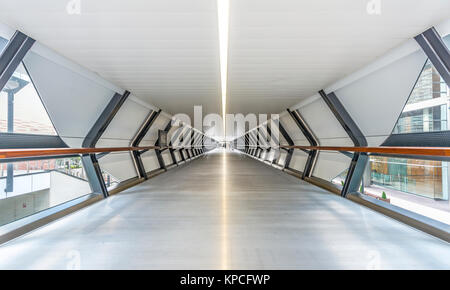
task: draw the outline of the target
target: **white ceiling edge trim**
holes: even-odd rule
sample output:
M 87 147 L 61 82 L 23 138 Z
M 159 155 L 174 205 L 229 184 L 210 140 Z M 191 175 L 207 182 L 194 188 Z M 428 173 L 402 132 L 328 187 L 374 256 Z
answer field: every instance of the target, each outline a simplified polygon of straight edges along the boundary
M 154 106 L 153 105 L 148 103 L 149 102 L 144 101 L 137 97 L 131 94 L 129 95 L 131 96 L 127 97 L 136 103 L 145 107 L 151 110 L 158 111 L 159 109 L 158 107 Z
M 350 84 L 388 65 L 421 49 L 417 42 L 413 39 L 409 39 L 402 44 L 388 51 L 388 52 L 369 64 L 345 77 L 326 88 L 323 90 L 327 93 L 333 92 Z M 434 26 L 441 36 L 444 37 L 450 33 L 450 19 L 449 19 L 439 24 Z M 295 110 L 305 106 L 315 101 L 320 98 L 321 95 L 315 94 L 312 96 L 308 97 L 290 108 L 291 110 Z

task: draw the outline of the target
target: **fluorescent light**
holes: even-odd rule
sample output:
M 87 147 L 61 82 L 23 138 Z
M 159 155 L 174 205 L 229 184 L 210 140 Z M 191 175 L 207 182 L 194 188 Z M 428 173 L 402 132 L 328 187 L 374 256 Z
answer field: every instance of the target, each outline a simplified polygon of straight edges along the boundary
M 227 81 L 228 49 L 229 27 L 229 0 L 217 0 L 218 14 L 219 43 L 220 51 L 220 63 L 221 85 L 222 107 L 223 128 L 224 132 L 224 141 L 226 137 L 226 114 L 227 92 Z

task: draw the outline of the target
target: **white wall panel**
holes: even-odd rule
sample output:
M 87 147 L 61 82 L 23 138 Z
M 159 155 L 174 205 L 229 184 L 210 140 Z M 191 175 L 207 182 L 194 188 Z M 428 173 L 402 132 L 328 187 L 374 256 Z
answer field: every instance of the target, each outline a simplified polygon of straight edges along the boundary
M 392 131 L 403 108 L 410 94 L 426 60 L 425 54 L 420 50 L 404 57 L 350 84 L 340 89 L 335 92 L 337 96 L 351 116 L 358 125 L 365 136 L 375 137 L 380 136 L 389 136 Z M 371 139 L 371 146 L 379 146 L 381 143 L 379 139 Z
M 118 139 L 120 140 L 127 139 L 129 144 L 150 112 L 149 108 L 143 107 L 143 106 L 128 98 L 124 103 L 115 116 L 101 137 L 101 139 Z
M 24 57 L 24 63 L 50 117 L 54 125 L 57 132 L 70 147 L 80 147 L 84 138 L 112 97 L 115 92 L 108 88 L 106 88 L 87 78 L 49 60 L 31 51 Z
M 302 140 L 306 140 L 306 137 L 304 136 L 299 128 L 293 119 L 289 114 L 285 114 L 281 116 L 280 117 L 280 122 L 283 126 L 291 138 L 294 142 L 294 144 L 298 145 L 297 142 Z M 287 141 L 285 144 L 287 145 Z

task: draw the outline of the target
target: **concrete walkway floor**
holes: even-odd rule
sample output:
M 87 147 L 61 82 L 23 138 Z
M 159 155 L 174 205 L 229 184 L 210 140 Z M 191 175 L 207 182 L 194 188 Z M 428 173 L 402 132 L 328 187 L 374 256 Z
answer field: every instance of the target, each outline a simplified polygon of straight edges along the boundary
M 445 242 L 298 179 L 283 172 L 238 153 L 215 152 L 174 169 L 23 236 L 0 246 L 0 269 L 63 269 L 70 268 L 93 269 L 373 269 L 450 269 L 450 245 Z

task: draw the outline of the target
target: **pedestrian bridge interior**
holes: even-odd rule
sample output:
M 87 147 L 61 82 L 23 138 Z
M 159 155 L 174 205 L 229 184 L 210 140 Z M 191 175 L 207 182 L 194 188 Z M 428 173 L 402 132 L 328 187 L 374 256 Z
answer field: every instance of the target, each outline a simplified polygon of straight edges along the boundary
M 0 269 L 450 269 L 450 13 L 450 1 L 440 0 L 378 1 L 211 0 L 121 1 L 0 0 Z

